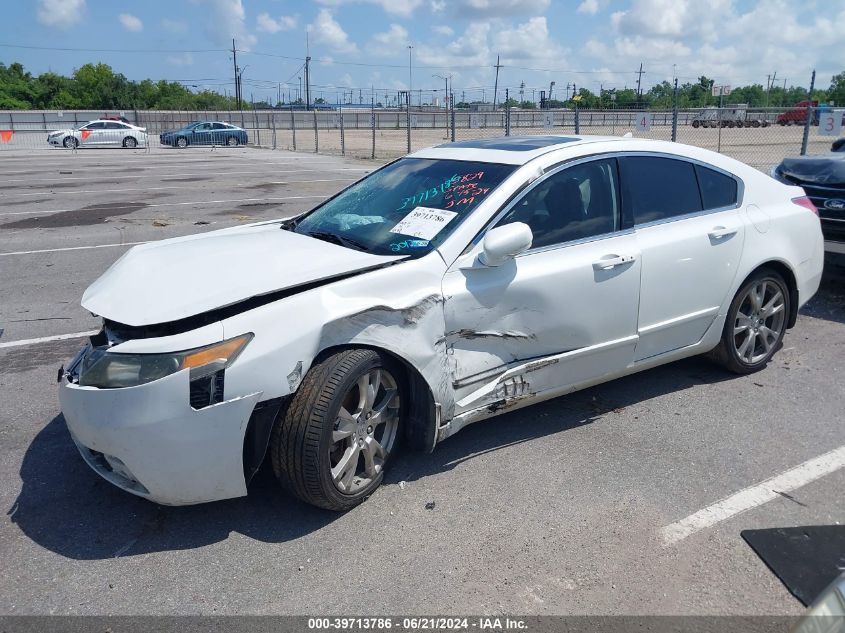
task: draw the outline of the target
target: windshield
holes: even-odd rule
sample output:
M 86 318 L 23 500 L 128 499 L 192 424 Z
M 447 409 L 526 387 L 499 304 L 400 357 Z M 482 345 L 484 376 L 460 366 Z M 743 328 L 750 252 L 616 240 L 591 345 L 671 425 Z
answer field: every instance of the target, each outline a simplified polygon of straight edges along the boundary
M 375 172 L 324 204 L 295 224 L 294 231 L 377 254 L 422 255 L 435 248 L 514 170 L 515 166 L 463 161 L 405 158 Z

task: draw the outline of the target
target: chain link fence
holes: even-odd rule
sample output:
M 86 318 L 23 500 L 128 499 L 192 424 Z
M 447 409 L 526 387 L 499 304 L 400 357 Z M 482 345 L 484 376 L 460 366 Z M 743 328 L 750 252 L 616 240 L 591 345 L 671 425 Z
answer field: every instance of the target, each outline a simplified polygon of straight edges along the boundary
M 162 137 L 165 132 L 182 129 L 196 121 L 224 122 L 247 131 L 236 143 L 273 149 L 387 160 L 418 149 L 455 141 L 506 136 L 551 134 L 619 136 L 629 133 L 637 137 L 681 142 L 719 152 L 766 171 L 790 155 L 830 152 L 831 142 L 842 135 L 845 111 L 826 108 L 755 109 L 733 106 L 680 111 L 606 110 L 534 110 L 504 109 L 483 111 L 445 110 L 441 108 L 406 108 L 397 109 L 349 108 L 319 110 L 289 109 L 227 111 L 0 111 L 0 151 L 51 149 L 84 149 L 88 147 L 119 147 L 136 151 L 169 151 L 175 144 L 176 136 Z M 206 136 L 188 136 L 189 145 L 224 145 L 229 138 L 222 131 Z M 99 127 L 87 129 L 91 120 L 100 120 Z M 128 126 L 142 127 L 143 133 L 128 130 Z

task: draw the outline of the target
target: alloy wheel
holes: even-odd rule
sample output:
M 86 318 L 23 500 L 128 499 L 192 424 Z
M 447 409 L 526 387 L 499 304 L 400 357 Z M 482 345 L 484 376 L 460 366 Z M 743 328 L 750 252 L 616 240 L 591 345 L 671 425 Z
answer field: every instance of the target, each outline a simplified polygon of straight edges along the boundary
M 332 443 L 329 448 L 329 460 L 332 481 L 338 490 L 346 494 L 353 494 L 369 485 L 379 475 L 396 440 L 400 416 L 400 397 L 396 380 L 386 369 L 376 367 L 362 374 L 344 396 L 332 432 Z
M 771 279 L 763 279 L 752 285 L 742 300 L 737 310 L 733 334 L 734 345 L 738 358 L 745 364 L 751 365 L 761 362 L 772 354 L 783 333 L 785 321 L 785 301 L 783 289 Z

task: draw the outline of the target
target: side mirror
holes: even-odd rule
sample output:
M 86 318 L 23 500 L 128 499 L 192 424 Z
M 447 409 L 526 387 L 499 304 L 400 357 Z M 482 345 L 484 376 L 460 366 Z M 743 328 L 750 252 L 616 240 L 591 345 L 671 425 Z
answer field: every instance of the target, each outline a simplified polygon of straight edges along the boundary
M 520 222 L 515 222 L 493 228 L 485 235 L 482 245 L 482 251 L 479 255 L 480 262 L 487 266 L 496 267 L 519 254 L 528 250 L 532 244 L 533 236 L 531 229 L 527 224 Z

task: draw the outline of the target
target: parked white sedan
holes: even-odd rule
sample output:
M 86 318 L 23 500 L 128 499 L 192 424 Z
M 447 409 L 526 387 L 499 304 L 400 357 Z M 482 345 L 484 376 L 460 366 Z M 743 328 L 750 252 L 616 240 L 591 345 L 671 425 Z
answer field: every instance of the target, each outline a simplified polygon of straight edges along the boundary
M 110 120 L 95 120 L 82 125 L 77 128 L 54 131 L 49 134 L 47 140 L 49 144 L 72 149 L 79 147 L 120 147 L 131 149 L 138 147 L 145 147 L 147 143 L 147 134 L 146 129 L 121 121 L 108 119 Z
M 817 291 L 823 266 L 822 234 L 815 209 L 801 191 L 720 154 L 679 144 L 634 139 L 544 136 L 465 141 L 419 151 L 385 166 L 300 217 L 150 243 L 132 248 L 83 294 L 82 306 L 104 317 L 103 328 L 59 374 L 61 409 L 82 456 L 95 471 L 124 490 L 163 504 L 189 504 L 241 496 L 267 452 L 280 482 L 300 499 L 328 509 L 348 510 L 374 491 L 400 441 L 425 452 L 469 423 L 684 357 L 707 353 L 733 372 L 760 371 L 778 349 L 799 308 Z

